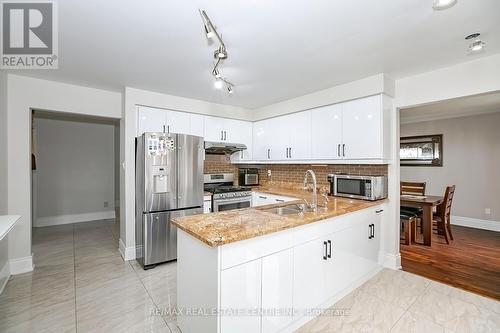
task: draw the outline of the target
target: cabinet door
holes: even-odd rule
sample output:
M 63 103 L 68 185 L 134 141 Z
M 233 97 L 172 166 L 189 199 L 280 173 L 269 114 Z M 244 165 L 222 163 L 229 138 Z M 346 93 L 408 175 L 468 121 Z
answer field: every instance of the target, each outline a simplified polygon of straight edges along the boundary
M 138 107 L 138 117 L 137 136 L 141 135 L 145 132 L 162 132 L 165 130 L 167 115 L 167 110 L 147 107 Z
M 204 116 L 202 115 L 194 114 L 190 114 L 190 134 L 193 135 L 204 137 Z
M 261 326 L 261 316 L 251 315 L 251 310 L 255 312 L 261 309 L 261 260 L 259 259 L 221 271 L 221 293 L 220 304 L 222 310 L 237 311 L 241 311 L 244 315 L 229 315 L 221 316 L 220 322 L 221 328 L 220 333 L 248 332 L 249 333 L 260 332 Z
M 232 160 L 234 161 L 251 160 L 252 156 L 253 136 L 253 127 L 251 122 L 235 120 L 227 120 L 226 124 L 226 128 L 227 142 L 234 143 L 239 143 L 247 145 L 247 149 L 232 155 Z
M 190 114 L 188 113 L 168 110 L 167 115 L 167 122 L 166 120 L 167 127 L 167 131 L 173 133 L 186 134 L 190 134 Z
M 277 332 L 284 328 L 294 319 L 291 311 L 293 308 L 293 250 L 289 249 L 262 258 L 262 310 L 283 310 L 283 313 L 278 313 L 274 316 L 270 314 L 266 315 L 264 314 L 262 318 L 262 332 L 265 333 Z
M 309 309 L 317 307 L 326 300 L 325 291 L 326 284 L 325 277 L 325 264 L 326 260 L 322 258 L 325 254 L 325 246 L 323 242 L 327 240 L 322 238 L 305 243 L 294 248 L 294 277 L 293 296 L 294 308 L 297 312 L 295 316 L 300 317 L 304 315 L 303 311 Z
M 289 148 L 287 155 L 285 150 L 285 156 L 288 155 L 288 159 L 297 160 L 309 159 L 311 154 L 311 111 L 303 111 L 286 116 L 285 125 L 283 131 L 280 132 L 281 135 L 285 134 L 288 139 L 288 145 L 284 145 Z
M 264 120 L 255 122 L 253 126 L 253 158 L 256 160 L 271 160 L 273 156 L 277 155 L 277 153 L 272 146 L 273 135 L 277 122 L 274 118 Z
M 342 104 L 336 104 L 315 109 L 311 111 L 311 126 L 312 130 L 311 137 L 311 159 L 341 159 L 342 131 Z
M 373 159 L 382 158 L 382 122 L 381 124 L 382 111 L 381 96 L 378 95 L 351 101 L 342 104 L 343 112 L 343 139 L 345 159 Z
M 204 133 L 205 141 L 209 141 L 220 142 L 224 141 L 223 131 L 225 127 L 225 120 L 224 118 L 209 116 L 204 116 Z

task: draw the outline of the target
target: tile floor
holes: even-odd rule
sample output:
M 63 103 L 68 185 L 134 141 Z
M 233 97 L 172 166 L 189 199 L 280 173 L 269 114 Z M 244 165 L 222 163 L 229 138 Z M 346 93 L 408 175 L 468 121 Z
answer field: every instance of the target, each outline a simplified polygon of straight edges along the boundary
M 168 263 L 145 272 L 135 261 L 124 263 L 117 249 L 117 229 L 114 221 L 98 221 L 94 222 L 33 229 L 35 272 L 12 276 L 0 298 L 0 332 L 180 332 L 173 317 L 152 315 L 155 310 L 176 306 L 176 263 Z M 400 271 L 384 270 L 355 291 L 338 302 L 333 308 L 348 309 L 348 315 L 333 317 L 319 317 L 306 324 L 297 332 L 444 332 L 448 333 L 475 332 L 500 332 L 500 302 L 485 298 L 408 273 Z

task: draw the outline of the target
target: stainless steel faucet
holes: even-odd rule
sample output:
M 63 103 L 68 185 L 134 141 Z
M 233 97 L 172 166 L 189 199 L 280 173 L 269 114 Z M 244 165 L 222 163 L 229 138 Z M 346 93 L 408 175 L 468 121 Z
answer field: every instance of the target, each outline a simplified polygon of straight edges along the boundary
M 310 174 L 312 179 L 313 189 L 312 199 L 312 203 L 310 204 L 306 201 L 307 204 L 312 211 L 316 212 L 317 210 L 317 185 L 316 176 L 313 170 L 307 170 L 305 174 L 303 186 L 306 191 L 308 187 L 308 175 Z

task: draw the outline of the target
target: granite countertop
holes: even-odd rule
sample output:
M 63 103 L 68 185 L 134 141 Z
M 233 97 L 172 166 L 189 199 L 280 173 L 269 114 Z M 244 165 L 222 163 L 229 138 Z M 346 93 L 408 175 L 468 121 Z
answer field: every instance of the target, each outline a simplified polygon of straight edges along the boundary
M 175 218 L 172 221 L 177 227 L 211 247 L 215 247 L 276 232 L 334 217 L 379 205 L 385 201 L 366 201 L 335 197 L 329 197 L 329 202 L 326 208 L 320 206 L 317 212 L 307 212 L 285 216 L 281 216 L 264 210 L 269 208 L 285 206 L 295 203 L 304 203 L 303 199 L 311 200 L 312 193 L 297 188 L 278 186 L 270 184 L 253 189 L 261 192 L 298 198 L 300 200 L 249 208 Z M 318 193 L 318 205 L 323 206 L 324 200 Z

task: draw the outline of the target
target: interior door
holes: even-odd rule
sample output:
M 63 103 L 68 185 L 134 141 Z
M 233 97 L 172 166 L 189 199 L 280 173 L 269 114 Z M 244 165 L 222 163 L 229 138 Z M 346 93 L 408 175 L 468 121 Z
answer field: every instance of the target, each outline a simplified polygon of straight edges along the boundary
M 345 159 L 374 159 L 382 157 L 382 129 L 381 118 L 382 108 L 380 95 L 363 98 L 343 103 L 343 139 Z
M 203 168 L 204 142 L 202 138 L 195 136 L 179 134 L 177 138 L 178 164 L 178 180 L 177 184 L 178 194 L 178 201 L 177 208 L 199 207 L 203 207 Z
M 311 149 L 311 157 L 314 159 L 341 159 L 342 129 L 342 104 L 334 104 L 312 110 L 311 113 L 311 129 L 312 127 L 311 140 L 312 144 Z

